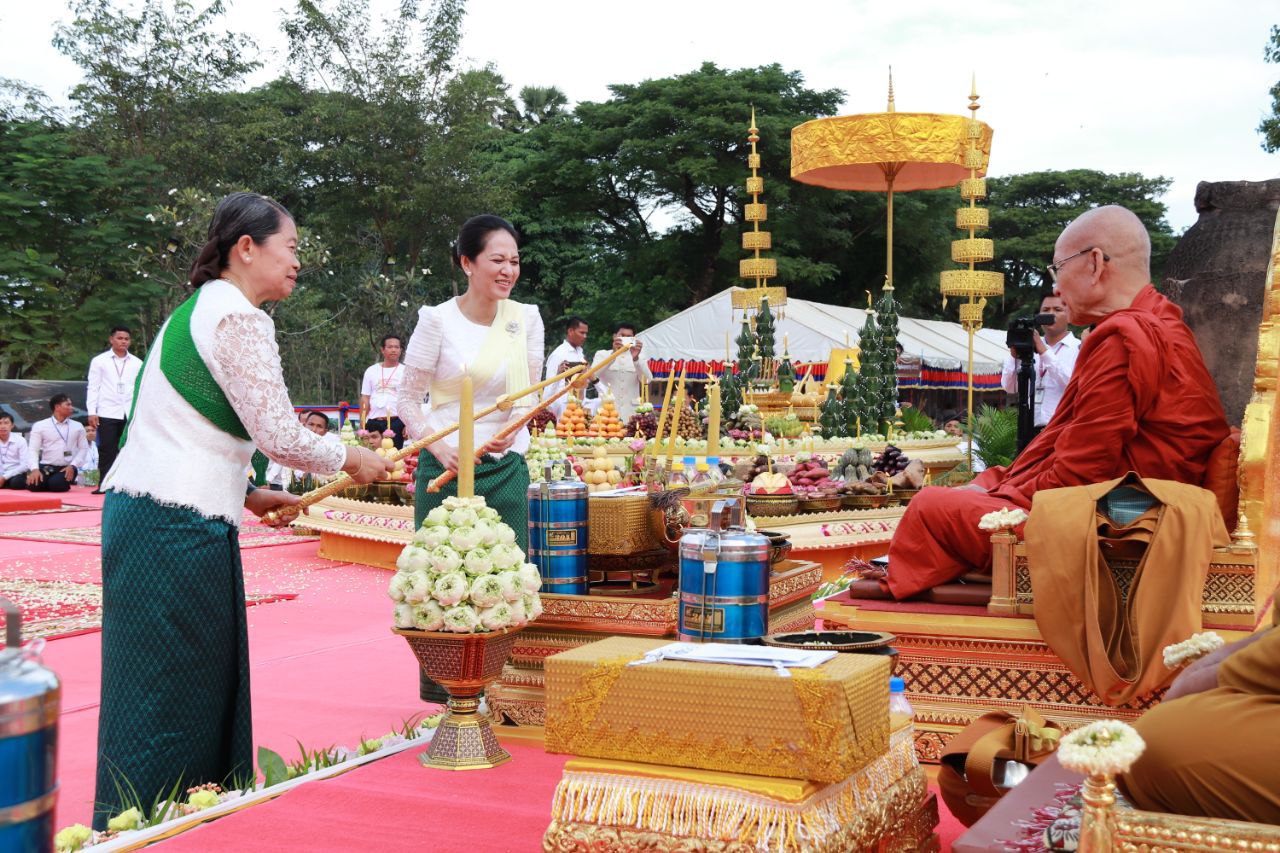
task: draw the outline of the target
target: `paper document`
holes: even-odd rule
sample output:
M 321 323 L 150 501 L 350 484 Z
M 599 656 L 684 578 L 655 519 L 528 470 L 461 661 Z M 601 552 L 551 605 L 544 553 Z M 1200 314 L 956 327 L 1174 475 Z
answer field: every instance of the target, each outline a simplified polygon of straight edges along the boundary
M 676 642 L 647 652 L 642 660 L 630 662 L 631 666 L 649 664 L 665 660 L 770 667 L 777 669 L 780 675 L 788 676 L 787 668 L 814 668 L 835 657 L 837 652 L 826 650 L 812 650 L 792 649 L 763 646 L 713 643 L 680 643 Z

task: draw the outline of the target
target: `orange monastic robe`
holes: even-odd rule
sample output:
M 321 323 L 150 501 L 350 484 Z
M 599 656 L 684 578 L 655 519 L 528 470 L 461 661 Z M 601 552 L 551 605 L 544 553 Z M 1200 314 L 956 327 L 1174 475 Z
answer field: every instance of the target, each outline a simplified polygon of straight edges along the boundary
M 1201 485 L 1211 453 L 1230 433 L 1216 388 L 1179 307 L 1147 285 L 1128 308 L 1107 316 L 1082 345 L 1075 371 L 1051 422 L 1011 466 L 988 469 L 975 480 L 987 493 L 967 489 L 925 488 L 912 500 L 890 545 L 888 586 L 895 598 L 906 598 L 974 570 L 989 570 L 991 561 L 989 533 L 976 527 L 982 515 L 1011 505 L 1030 509 L 1032 496 L 1040 489 L 1085 485 L 1118 478 L 1131 471 L 1143 477 Z

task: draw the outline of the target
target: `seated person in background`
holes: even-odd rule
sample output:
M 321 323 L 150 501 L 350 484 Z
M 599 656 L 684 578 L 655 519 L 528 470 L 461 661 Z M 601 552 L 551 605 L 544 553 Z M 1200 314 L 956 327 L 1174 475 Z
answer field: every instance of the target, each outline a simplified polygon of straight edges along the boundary
M 944 416 L 943 430 L 949 435 L 961 438 L 957 448 L 964 456 L 967 464 L 970 443 L 973 447 L 972 468 L 973 473 L 979 473 L 985 470 L 985 464 L 977 454 L 978 450 L 978 443 L 965 434 L 965 426 L 959 414 L 949 414 Z
M 1010 465 L 987 469 L 969 485 L 958 489 L 924 488 L 910 503 L 890 545 L 887 586 L 896 599 L 909 597 L 975 570 L 989 570 L 992 556 L 989 534 L 976 526 L 985 513 L 1012 505 L 1029 509 L 1036 490 L 1103 482 L 1133 471 L 1143 477 L 1203 484 L 1210 454 L 1230 434 L 1218 394 L 1180 309 L 1150 285 L 1150 239 L 1140 219 L 1124 207 L 1108 206 L 1091 210 L 1070 223 L 1057 240 L 1049 273 L 1074 322 L 1097 325 L 1080 352 L 1075 372 L 1050 423 Z
M 91 485 L 96 486 L 101 479 L 102 472 L 99 471 L 99 449 L 96 441 L 97 437 L 97 427 L 91 424 L 85 426 L 85 433 L 86 443 L 80 454 L 71 462 L 77 468 L 77 484 L 82 485 Z
M 1145 751 L 1119 784 L 1138 808 L 1179 814 L 1280 824 L 1280 738 L 1276 737 L 1276 723 L 1280 718 L 1280 628 L 1274 624 L 1191 664 L 1176 680 L 1160 705 L 1148 711 L 1134 725 L 1146 743 Z
M 30 434 L 27 463 L 26 487 L 31 491 L 68 492 L 75 479 L 77 471 L 74 462 L 85 449 L 86 440 L 84 427 L 72 419 L 73 406 L 68 395 L 59 393 L 50 399 L 51 417 L 37 422 L 33 426 Z
M 326 414 L 318 411 L 311 410 L 300 412 L 300 420 L 305 427 L 328 442 L 335 444 L 341 444 L 341 439 L 337 432 L 330 432 L 330 422 Z M 298 470 L 292 472 L 294 479 L 302 480 L 311 476 L 306 472 Z
M 28 470 L 28 447 L 26 441 L 22 435 L 13 431 L 13 417 L 7 413 L 0 413 L 0 487 L 12 489 L 22 489 L 26 487 L 26 474 Z

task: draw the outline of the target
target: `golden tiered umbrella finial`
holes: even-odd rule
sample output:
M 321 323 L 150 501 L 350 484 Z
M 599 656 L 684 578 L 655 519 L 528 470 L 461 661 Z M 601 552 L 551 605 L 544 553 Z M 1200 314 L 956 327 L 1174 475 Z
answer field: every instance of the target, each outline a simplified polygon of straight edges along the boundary
M 735 289 L 732 295 L 732 307 L 750 314 L 758 312 L 763 301 L 781 318 L 787 298 L 786 287 L 767 285 L 767 280 L 777 277 L 777 263 L 775 258 L 763 257 L 760 252 L 771 249 L 771 233 L 760 229 L 760 224 L 767 221 L 767 205 L 759 200 L 764 191 L 764 178 L 760 176 L 761 158 L 757 148 L 760 137 L 753 105 L 747 139 L 752 148 L 747 161 L 752 174 L 746 180 L 746 190 L 752 200 L 744 206 L 744 218 L 753 228 L 742 233 L 742 249 L 753 253 L 751 257 L 740 259 L 740 278 L 754 282 L 753 287 Z
M 961 199 L 968 202 L 968 206 L 956 210 L 956 228 L 967 231 L 969 237 L 952 241 L 952 258 L 955 263 L 967 264 L 967 269 L 943 271 L 939 279 L 945 309 L 948 297 L 964 298 L 958 309 L 961 324 L 968 334 L 968 420 L 970 432 L 969 449 L 969 466 L 972 471 L 973 381 L 973 341 L 976 331 L 983 327 L 983 315 L 988 297 L 1001 296 L 1004 291 L 1004 278 L 1001 272 L 975 269 L 975 264 L 994 260 L 994 240 L 976 237 L 976 232 L 989 228 L 989 211 L 976 205 L 977 200 L 987 197 L 986 181 L 978 176 L 987 161 L 979 147 L 982 124 L 975 118 L 979 108 L 975 74 L 972 78 L 968 109 L 972 112 L 967 133 L 968 143 L 965 161 L 970 173 L 959 185 Z

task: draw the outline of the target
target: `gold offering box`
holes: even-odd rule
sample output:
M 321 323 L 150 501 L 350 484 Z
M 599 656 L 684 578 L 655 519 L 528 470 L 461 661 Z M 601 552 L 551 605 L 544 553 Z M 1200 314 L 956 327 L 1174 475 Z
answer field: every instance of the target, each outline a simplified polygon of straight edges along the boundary
M 677 601 L 671 594 L 661 597 L 542 594 L 543 614 L 522 631 L 500 679 L 488 688 L 489 705 L 509 722 L 525 726 L 544 726 L 546 710 L 544 661 L 551 656 L 609 636 L 676 639 L 678 623 Z M 822 568 L 816 563 L 784 559 L 775 566 L 770 578 L 769 633 L 778 633 L 812 627 L 815 613 L 810 598 L 822 581 Z
M 631 666 L 648 652 L 667 644 L 667 640 L 613 637 L 555 655 L 546 661 L 547 707 L 545 743 L 547 751 L 591 757 L 830 783 L 843 782 L 888 750 L 888 684 L 891 662 L 884 656 L 840 654 L 815 669 L 793 669 L 783 678 L 774 668 L 668 661 Z
M 784 853 L 843 853 L 854 850 L 936 851 L 937 806 L 913 753 L 911 730 L 906 726 L 892 733 L 888 751 L 842 782 L 830 784 L 603 759 L 577 758 L 567 762 L 552 803 L 552 821 L 543 838 L 547 851 L 590 850 L 599 853 L 722 851 L 769 850 Z

